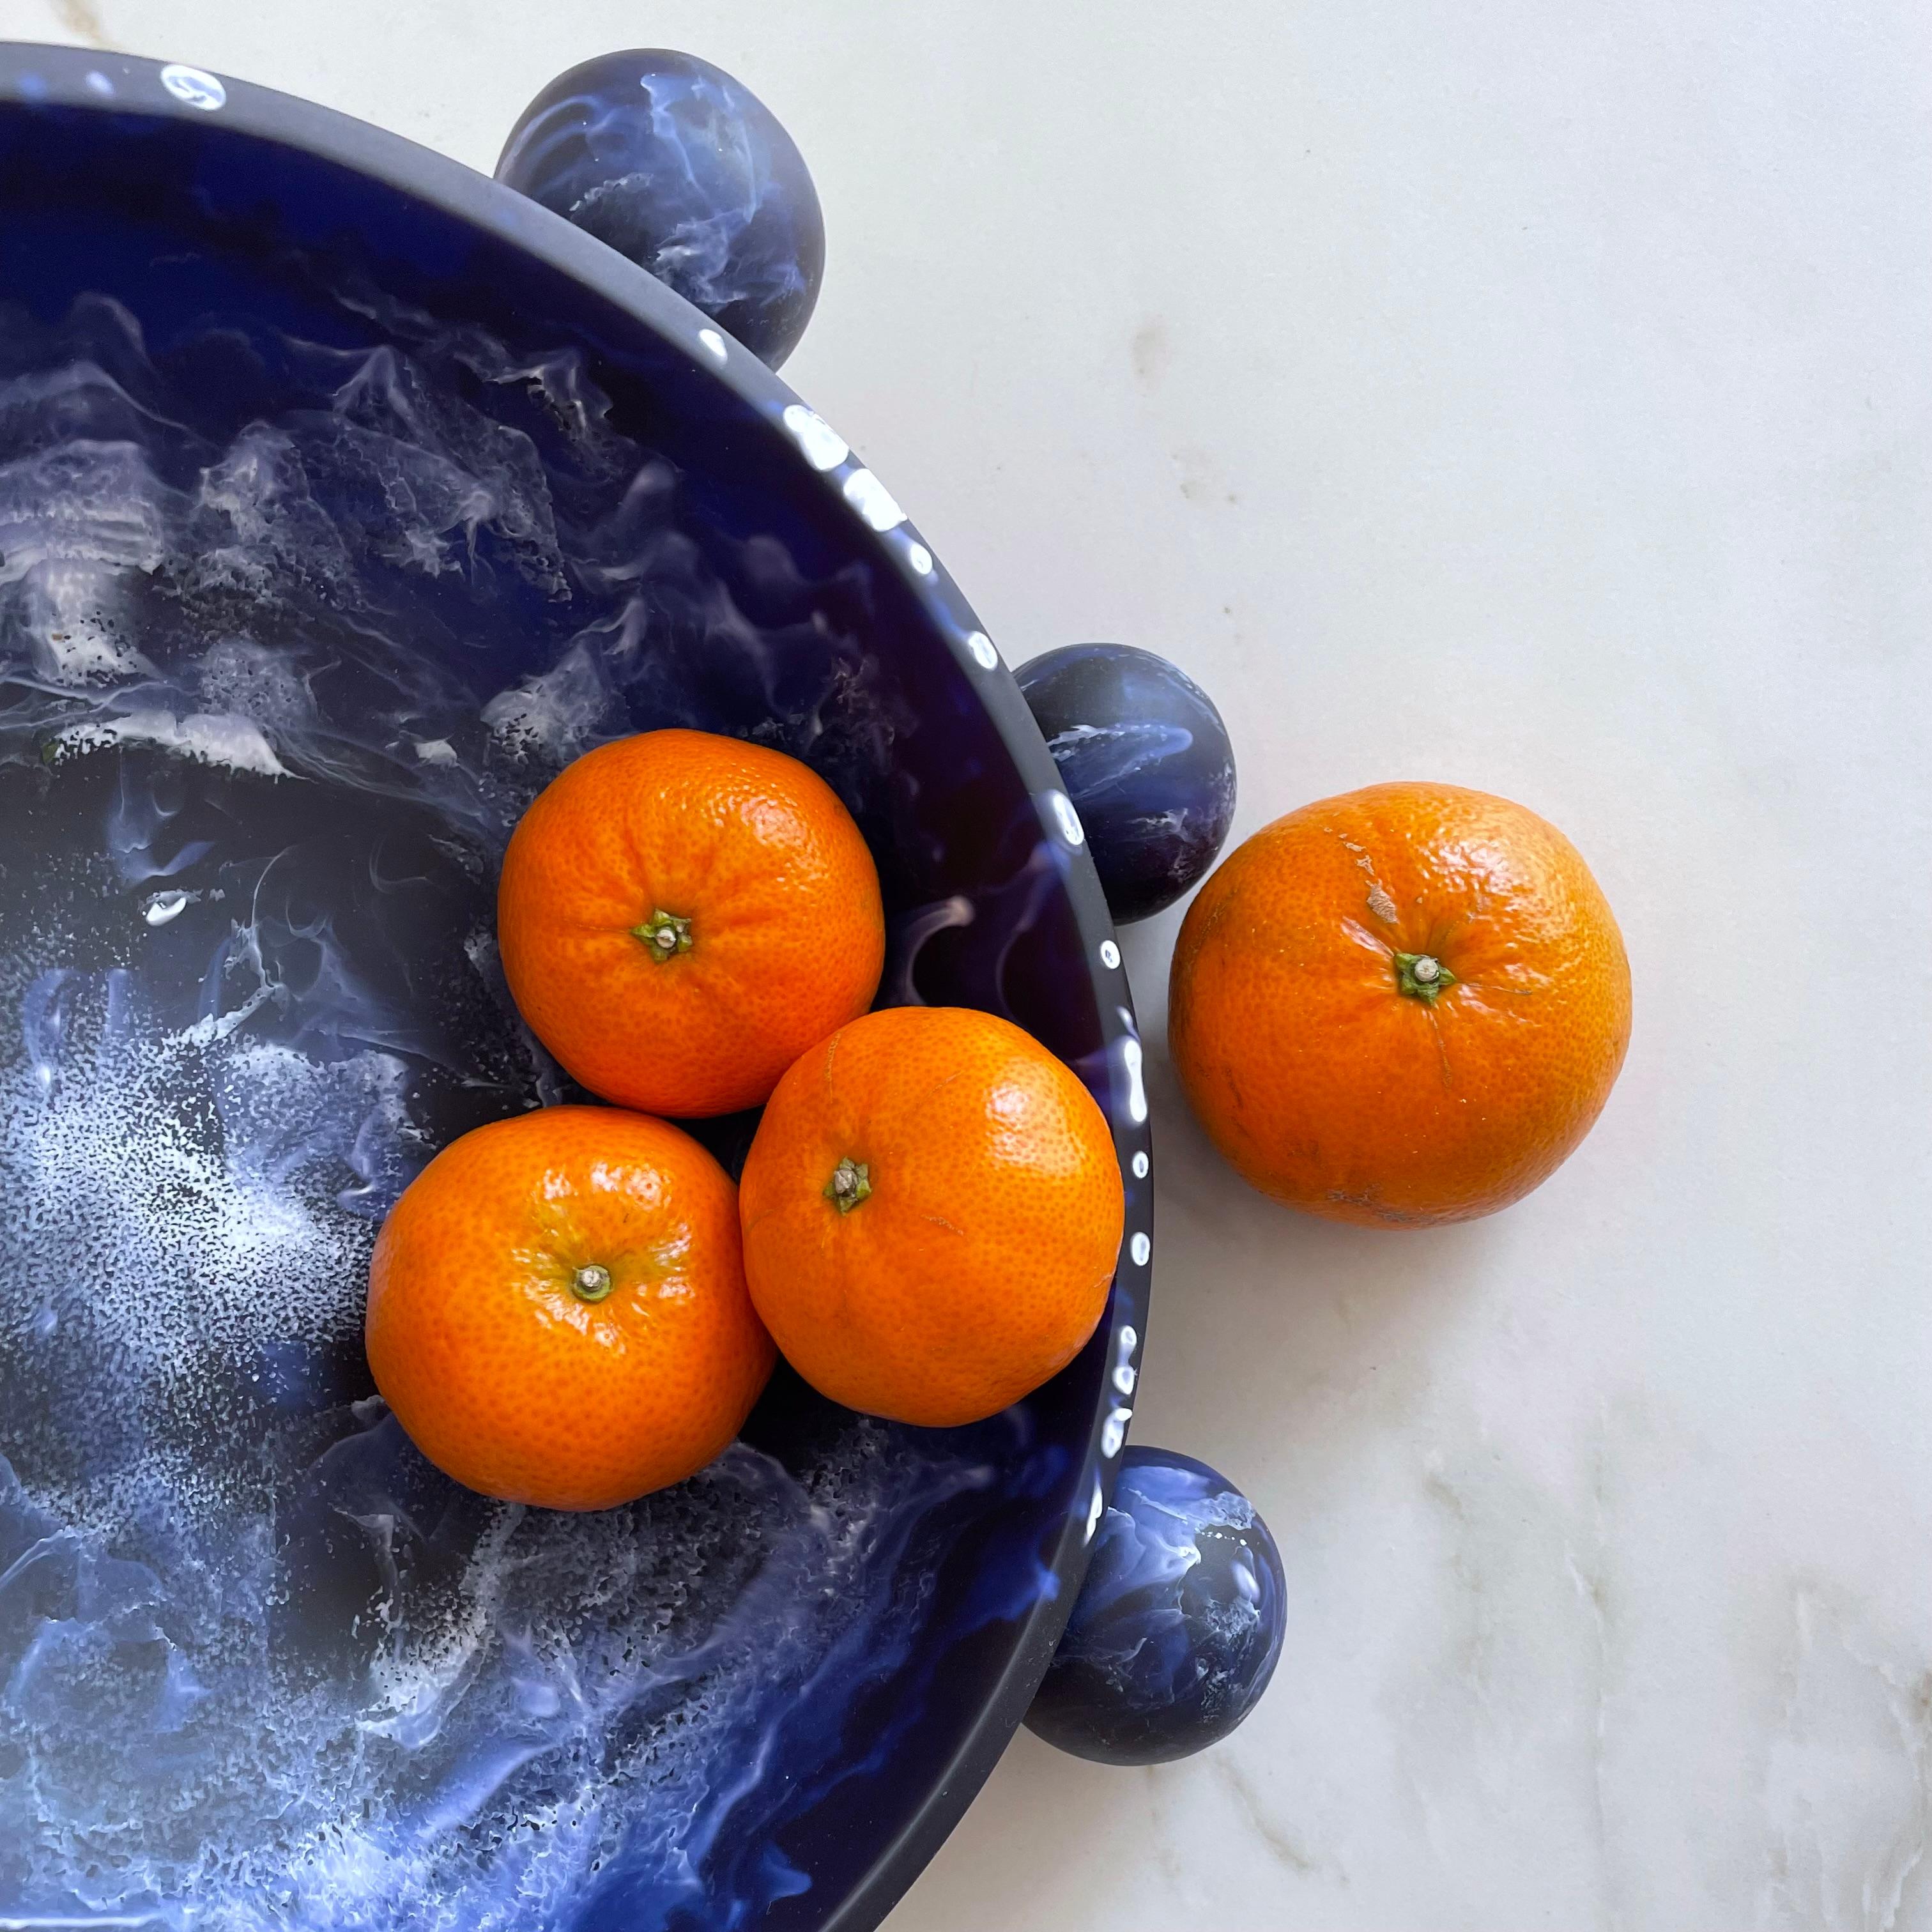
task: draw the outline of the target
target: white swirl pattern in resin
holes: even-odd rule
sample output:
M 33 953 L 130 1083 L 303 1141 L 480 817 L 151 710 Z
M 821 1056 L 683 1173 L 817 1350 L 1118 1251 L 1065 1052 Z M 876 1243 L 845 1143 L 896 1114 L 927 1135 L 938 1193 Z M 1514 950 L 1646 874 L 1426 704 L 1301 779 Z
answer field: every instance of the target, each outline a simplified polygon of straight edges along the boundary
M 814 580 L 772 537 L 698 536 L 680 472 L 621 432 L 574 353 L 518 358 L 484 334 L 388 320 L 409 340 L 350 350 L 226 323 L 151 356 L 127 312 L 94 298 L 56 326 L 0 313 L 0 1185 L 8 1197 L 0 1290 L 0 1916 L 218 1928 L 759 1924 L 811 1886 L 788 1836 L 945 1701 L 945 1646 L 1024 1611 L 1052 1584 L 1032 1539 L 1002 1536 L 998 1514 L 1078 1479 L 1023 1412 L 940 1438 L 844 1417 L 781 1387 L 742 1444 L 692 1483 L 619 1512 L 572 1518 L 488 1503 L 430 1470 L 370 1392 L 359 1339 L 364 1268 L 380 1217 L 432 1150 L 471 1124 L 569 1095 L 504 998 L 489 923 L 495 865 L 510 825 L 549 775 L 598 739 L 656 722 L 747 730 L 814 760 L 872 826 L 887 822 L 905 704 L 864 649 L 870 592 L 850 568 Z M 994 1003 L 1058 874 L 1036 842 L 995 889 L 916 903 L 899 920 L 894 983 L 908 999 L 934 945 Z

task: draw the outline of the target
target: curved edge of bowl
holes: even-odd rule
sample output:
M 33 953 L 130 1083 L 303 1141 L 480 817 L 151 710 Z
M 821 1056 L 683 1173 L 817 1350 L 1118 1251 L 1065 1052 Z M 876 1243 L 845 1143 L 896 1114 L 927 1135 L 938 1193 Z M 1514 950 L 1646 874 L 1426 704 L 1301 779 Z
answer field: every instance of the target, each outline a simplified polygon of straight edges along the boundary
M 1087 959 L 1108 1064 L 1106 1105 L 1127 1188 L 1130 1210 L 1105 1324 L 1112 1344 L 1076 1495 L 1084 1500 L 1064 1522 L 1049 1564 L 1058 1591 L 1033 1606 L 994 1690 L 927 1799 L 826 1920 L 826 1932 L 872 1932 L 957 1825 L 1020 1726 L 1061 1636 L 1084 1574 L 1091 1536 L 1112 1492 L 1131 1417 L 1150 1298 L 1151 1147 L 1138 1027 L 1112 922 L 1075 810 L 1012 675 L 955 583 L 882 484 L 784 382 L 692 304 L 612 249 L 530 199 L 446 155 L 342 112 L 263 86 L 146 58 L 27 43 L 0 42 L 0 108 L 46 106 L 226 126 L 373 177 L 533 254 L 627 313 L 767 420 L 801 469 L 844 501 L 878 558 L 906 585 L 947 641 L 1033 797 L 1046 836 L 1066 855 L 1066 881 Z M 1136 1172 L 1135 1156 L 1146 1156 L 1150 1172 Z

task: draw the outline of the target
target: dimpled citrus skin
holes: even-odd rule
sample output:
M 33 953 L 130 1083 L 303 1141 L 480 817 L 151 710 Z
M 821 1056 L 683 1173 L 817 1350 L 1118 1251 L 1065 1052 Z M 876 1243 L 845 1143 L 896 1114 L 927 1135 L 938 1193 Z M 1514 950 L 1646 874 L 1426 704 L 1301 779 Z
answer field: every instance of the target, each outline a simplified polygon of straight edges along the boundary
M 769 748 L 707 734 L 668 729 L 608 744 L 574 761 L 536 800 L 515 830 L 506 853 L 499 896 L 499 940 L 507 980 L 520 1010 L 537 1036 L 578 1082 L 608 1099 L 643 1112 L 689 1118 L 759 1105 L 797 1055 L 869 1006 L 882 971 L 885 929 L 877 872 L 861 833 L 836 794 L 805 764 Z M 658 957 L 635 930 L 662 912 L 689 922 L 689 948 Z
M 770 1376 L 776 1354 L 752 1306 L 744 1282 L 735 1187 L 708 1151 L 666 1123 L 610 1109 L 567 1106 L 532 1112 L 473 1131 L 443 1150 L 405 1192 L 380 1232 L 372 1264 L 365 1342 L 376 1384 L 418 1449 L 458 1482 L 504 1500 L 571 1511 L 608 1508 L 684 1479 L 709 1462 L 732 1441 Z M 572 1291 L 578 1270 L 607 1269 L 610 1293 L 587 1302 Z
M 1380 784 L 1304 807 L 1258 832 L 1212 874 L 1189 910 L 1174 954 L 1168 1010 L 1171 1056 L 1194 1112 L 1223 1156 L 1257 1189 L 1315 1214 L 1370 1225 L 1411 1228 L 1476 1217 L 1516 1202 L 1545 1179 L 1580 1143 L 1600 1112 L 1625 1057 L 1632 1014 L 1629 967 L 1615 918 L 1582 860 L 1561 832 L 1522 806 L 1447 784 Z M 1455 978 L 1431 1004 L 1400 990 L 1396 953 L 1432 956 Z
M 994 1414 L 1047 1380 L 1078 1354 L 1103 1314 L 1124 1222 L 1123 1185 L 1105 1115 L 1074 1074 L 1017 1026 L 976 1010 L 910 1006 L 872 1013 L 808 1053 L 782 1079 L 761 1121 L 740 1184 L 747 1274 L 754 1303 L 787 1360 L 820 1393 L 851 1408 L 922 1426 L 956 1426 Z M 871 1194 L 843 1214 L 826 1190 L 845 1160 L 866 1167 Z

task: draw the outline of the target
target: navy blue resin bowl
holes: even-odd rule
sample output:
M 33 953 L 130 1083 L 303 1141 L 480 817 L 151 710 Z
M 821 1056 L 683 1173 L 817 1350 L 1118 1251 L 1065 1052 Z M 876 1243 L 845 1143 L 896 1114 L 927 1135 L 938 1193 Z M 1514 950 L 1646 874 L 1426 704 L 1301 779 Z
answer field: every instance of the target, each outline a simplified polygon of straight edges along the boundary
M 1228 734 L 1217 710 L 1202 689 L 1170 661 L 1136 646 L 1097 643 L 1061 647 L 1028 662 L 1016 674 L 1080 817 L 1114 917 L 1124 924 L 1149 917 L 1172 904 L 1208 873 L 1230 830 L 1236 802 L 1236 769 Z
M 498 162 L 496 178 L 571 220 L 670 285 L 776 369 L 802 337 L 817 300 L 824 271 L 825 240 L 820 207 L 804 160 L 779 122 L 743 84 L 707 62 L 680 52 L 650 49 L 608 54 L 579 64 L 545 87 L 520 116 Z
M 10 47 L 0 65 L 0 1922 L 154 1925 L 843 1929 L 874 1925 L 953 1824 L 1019 1721 L 1054 1648 L 1111 1488 L 1146 1298 L 1149 1187 L 1138 1045 L 1100 889 L 1052 760 L 994 647 L 883 484 L 752 357 L 653 278 L 513 190 L 353 121 L 195 71 L 82 52 Z M 478 1123 L 573 1095 L 506 1000 L 493 940 L 493 883 L 508 829 L 547 778 L 590 745 L 670 723 L 753 737 L 809 760 L 851 806 L 878 855 L 893 928 L 886 1000 L 964 1002 L 1011 1015 L 1077 1068 L 1110 1113 L 1127 1174 L 1130 1250 L 1093 1345 L 1028 1402 L 975 1429 L 924 1432 L 854 1418 L 781 1376 L 737 1445 L 693 1481 L 618 1512 L 572 1517 L 495 1504 L 450 1485 L 417 1456 L 374 1395 L 359 1341 L 364 1270 L 384 1211 L 435 1148 Z M 704 1129 L 728 1160 L 746 1144 L 740 1120 Z
M 1126 1450 L 1116 1490 L 1096 1536 L 1087 1576 L 1064 1639 L 1026 1721 L 1037 1734 L 1072 1754 L 1113 1765 L 1147 1765 L 1187 1756 L 1223 1739 L 1246 1718 L 1268 1687 L 1283 1644 L 1286 1605 L 1283 1571 L 1273 1537 L 1245 1496 L 1209 1466 L 1174 1452 L 1137 1447 Z

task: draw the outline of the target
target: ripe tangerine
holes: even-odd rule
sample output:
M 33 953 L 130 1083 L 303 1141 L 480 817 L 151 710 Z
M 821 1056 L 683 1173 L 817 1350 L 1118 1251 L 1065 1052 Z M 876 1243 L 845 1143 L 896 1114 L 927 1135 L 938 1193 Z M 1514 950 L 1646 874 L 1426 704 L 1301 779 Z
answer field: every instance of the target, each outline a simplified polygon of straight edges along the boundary
M 904 1007 L 874 1012 L 850 1024 L 802 1058 L 783 1078 L 768 1106 L 744 1169 L 740 1196 L 748 1282 L 755 1306 L 787 1359 L 819 1392 L 848 1406 L 926 1426 L 959 1425 L 995 1414 L 1048 1379 L 1079 1353 L 1103 1314 L 1124 1227 L 1124 1187 L 1105 1115 L 1076 1076 L 1019 1028 L 988 1014 L 963 1009 Z
M 859 829 L 832 788 L 802 763 L 767 748 L 697 731 L 664 729 L 608 744 L 573 762 L 533 802 L 511 838 L 500 884 L 498 938 L 509 990 L 536 1034 L 578 1082 L 613 1102 L 647 1113 L 690 1118 L 734 1112 L 761 1103 L 797 1056 L 868 1007 L 884 964 L 884 925 L 877 871 Z
M 560 1106 L 477 1129 L 444 1149 L 404 1193 L 380 1232 L 372 1262 L 365 1343 L 378 1388 L 422 1452 L 458 1482 L 501 1499 L 572 1511 L 611 1508 L 693 1474 L 731 1442 L 769 1378 L 775 1352 L 746 1293 L 734 1184 L 704 1148 L 668 1124 L 613 1109 Z
M 1381 784 L 1304 806 L 1246 841 L 1212 875 L 1189 910 L 1174 953 L 1168 1017 L 1172 1058 L 1194 1112 L 1222 1155 L 1256 1188 L 1312 1214 L 1373 1226 L 1414 1227 L 1477 1217 L 1515 1202 L 1546 1179 L 1583 1138 L 1603 1108 L 1625 1057 L 1632 1014 L 1629 968 L 1616 919 L 1581 856 L 1556 827 L 1510 801 L 1450 784 Z

